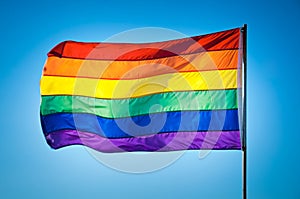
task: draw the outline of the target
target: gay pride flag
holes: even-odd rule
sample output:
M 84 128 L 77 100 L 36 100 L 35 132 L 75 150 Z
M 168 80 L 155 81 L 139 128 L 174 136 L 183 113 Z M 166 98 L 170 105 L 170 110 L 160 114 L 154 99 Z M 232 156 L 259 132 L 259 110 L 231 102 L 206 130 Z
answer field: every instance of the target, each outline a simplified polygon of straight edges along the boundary
M 42 99 L 40 108 L 42 129 L 48 144 L 55 149 L 70 145 L 84 145 L 103 152 L 146 151 L 163 151 L 209 149 L 219 150 L 224 149 L 241 149 L 241 104 L 242 74 L 241 70 L 242 48 L 241 28 L 237 28 L 225 31 L 193 37 L 167 41 L 150 43 L 89 43 L 70 41 L 62 42 L 52 49 L 48 54 L 40 84 Z

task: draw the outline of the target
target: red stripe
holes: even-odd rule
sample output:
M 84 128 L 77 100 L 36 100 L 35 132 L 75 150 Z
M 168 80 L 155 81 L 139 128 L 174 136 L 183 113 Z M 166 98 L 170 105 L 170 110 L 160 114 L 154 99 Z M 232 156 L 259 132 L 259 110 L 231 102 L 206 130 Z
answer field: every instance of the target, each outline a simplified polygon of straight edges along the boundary
M 70 41 L 66 41 L 59 44 L 48 53 L 48 56 L 53 56 L 80 59 L 111 60 L 126 61 L 154 59 L 179 55 L 183 55 L 202 52 L 205 51 L 214 51 L 221 50 L 238 49 L 239 47 L 240 28 L 234 29 L 211 34 L 182 39 L 151 43 L 135 43 L 137 44 L 129 43 L 89 43 Z

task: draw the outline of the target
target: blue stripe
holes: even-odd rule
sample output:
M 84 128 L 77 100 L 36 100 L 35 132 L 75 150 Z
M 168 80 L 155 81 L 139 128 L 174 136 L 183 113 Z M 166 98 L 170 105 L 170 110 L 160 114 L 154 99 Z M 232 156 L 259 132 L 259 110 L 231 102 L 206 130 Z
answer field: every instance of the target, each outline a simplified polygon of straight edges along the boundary
M 68 113 L 61 113 L 41 116 L 41 121 L 44 133 L 46 135 L 56 131 L 67 129 L 76 129 L 80 131 L 94 133 L 106 138 L 117 138 L 139 136 L 166 132 L 189 131 L 226 131 L 239 130 L 238 119 L 238 112 L 236 108 L 232 110 L 197 111 L 169 112 L 135 116 L 133 117 L 113 119 L 100 117 L 92 114 Z

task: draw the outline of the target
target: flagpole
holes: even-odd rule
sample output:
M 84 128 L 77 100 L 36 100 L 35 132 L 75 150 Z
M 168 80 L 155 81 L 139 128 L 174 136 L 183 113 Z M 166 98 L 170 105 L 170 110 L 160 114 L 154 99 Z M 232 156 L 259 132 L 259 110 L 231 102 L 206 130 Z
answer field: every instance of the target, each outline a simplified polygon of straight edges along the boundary
M 247 130 L 247 117 L 246 113 L 247 105 L 247 60 L 247 24 L 244 24 L 243 29 L 242 27 L 243 39 L 243 79 L 243 119 L 243 124 L 242 131 L 243 129 L 242 140 L 242 155 L 243 153 L 242 162 L 242 173 L 243 183 L 242 187 L 243 191 L 243 199 L 247 199 L 247 142 L 246 138 Z

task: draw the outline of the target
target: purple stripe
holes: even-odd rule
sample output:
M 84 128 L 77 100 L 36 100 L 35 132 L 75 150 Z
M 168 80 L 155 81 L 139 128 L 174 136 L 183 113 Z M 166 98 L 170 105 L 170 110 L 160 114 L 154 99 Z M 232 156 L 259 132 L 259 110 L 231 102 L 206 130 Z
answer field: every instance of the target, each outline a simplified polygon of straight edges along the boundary
M 124 138 L 108 139 L 92 133 L 82 132 L 74 130 L 60 130 L 62 131 L 53 132 L 47 135 L 46 138 L 48 143 L 52 148 L 57 149 L 65 146 L 74 145 L 84 145 L 101 152 L 118 152 L 141 151 L 165 151 L 188 150 L 206 149 L 219 150 L 229 150 L 233 149 L 237 150 L 241 150 L 240 135 L 240 131 L 220 131 L 198 132 L 177 132 L 163 133 L 152 135 L 138 137 Z

